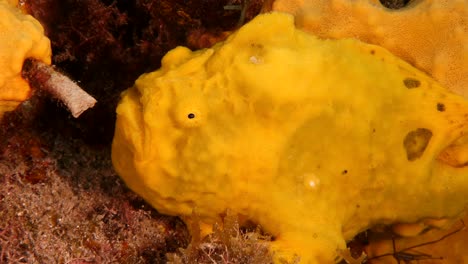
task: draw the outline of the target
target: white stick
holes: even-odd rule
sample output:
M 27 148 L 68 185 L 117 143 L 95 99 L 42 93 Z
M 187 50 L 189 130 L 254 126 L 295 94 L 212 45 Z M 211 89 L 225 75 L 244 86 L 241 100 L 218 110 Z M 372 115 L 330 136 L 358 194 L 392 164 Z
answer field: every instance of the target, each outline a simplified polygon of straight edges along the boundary
M 28 80 L 32 87 L 46 91 L 55 98 L 64 103 L 64 104 L 75 118 L 79 117 L 86 110 L 93 107 L 97 101 L 66 76 L 54 70 L 52 66 L 47 65 L 40 61 L 32 59 L 27 59 L 23 67 L 23 77 Z

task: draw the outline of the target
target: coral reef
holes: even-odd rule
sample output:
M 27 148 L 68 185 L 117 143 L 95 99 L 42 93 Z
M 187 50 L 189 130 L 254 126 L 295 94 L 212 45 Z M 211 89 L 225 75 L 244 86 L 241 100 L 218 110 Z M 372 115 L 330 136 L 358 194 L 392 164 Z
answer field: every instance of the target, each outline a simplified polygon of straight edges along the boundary
M 273 13 L 259 16 L 230 36 L 226 41 L 208 49 L 193 52 L 180 46 L 166 54 L 159 70 L 141 76 L 132 88 L 124 92 L 117 110 L 117 121 L 112 153 L 114 167 L 128 186 L 161 212 L 184 217 L 188 223 L 194 210 L 204 223 L 218 223 L 227 208 L 260 225 L 275 238 L 271 245 L 277 259 L 290 259 L 297 253 L 303 263 L 330 263 L 339 258 L 338 252 L 345 249 L 345 241 L 376 224 L 396 224 L 394 229 L 403 234 L 422 232 L 416 222 L 436 223 L 435 219 L 458 218 L 468 204 L 468 169 L 467 165 L 468 100 L 447 91 L 431 78 L 381 47 L 354 40 L 321 40 L 295 28 L 293 18 L 286 14 Z
M 161 215 L 125 187 L 111 167 L 109 148 L 88 145 L 82 140 L 59 135 L 45 126 L 35 109 L 35 104 L 41 104 L 40 98 L 34 97 L 17 111 L 5 114 L 4 123 L 0 132 L 0 209 L 0 263 L 67 263 L 71 264 L 112 263 L 167 263 L 166 252 L 174 252 L 180 247 L 186 247 L 189 239 L 185 225 L 178 219 Z
M 296 26 L 320 37 L 336 39 L 347 38 L 356 38 L 362 41 L 384 47 L 396 55 L 429 74 L 452 91 L 460 94 L 468 98 L 468 44 L 468 0 L 414 0 L 396 9 L 389 9 L 376 0 L 359 0 L 355 1 L 341 0 L 326 1 L 318 0 L 276 0 L 272 5 L 272 10 L 288 12 L 296 16 Z

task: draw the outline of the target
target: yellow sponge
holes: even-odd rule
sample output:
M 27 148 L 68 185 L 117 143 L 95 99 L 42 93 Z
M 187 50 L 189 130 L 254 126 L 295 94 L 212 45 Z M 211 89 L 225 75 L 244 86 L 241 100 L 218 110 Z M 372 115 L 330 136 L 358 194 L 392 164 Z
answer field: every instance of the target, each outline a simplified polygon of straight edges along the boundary
M 382 46 L 401 58 L 429 74 L 449 89 L 468 98 L 468 0 L 411 0 L 406 7 L 395 10 L 386 8 L 377 0 L 280 0 L 275 0 L 271 9 L 277 11 L 288 12 L 296 16 L 296 23 L 298 27 L 322 38 L 340 39 L 345 38 L 355 38 L 368 43 Z
M 21 71 L 24 60 L 29 57 L 38 59 L 50 65 L 51 58 L 51 49 L 49 39 L 44 35 L 44 31 L 39 22 L 29 15 L 24 14 L 16 7 L 17 1 L 12 1 L 0 0 L 0 96 L 0 119 L 5 111 L 11 111 L 21 102 L 28 98 L 30 94 L 30 88 L 27 82 L 21 76 Z

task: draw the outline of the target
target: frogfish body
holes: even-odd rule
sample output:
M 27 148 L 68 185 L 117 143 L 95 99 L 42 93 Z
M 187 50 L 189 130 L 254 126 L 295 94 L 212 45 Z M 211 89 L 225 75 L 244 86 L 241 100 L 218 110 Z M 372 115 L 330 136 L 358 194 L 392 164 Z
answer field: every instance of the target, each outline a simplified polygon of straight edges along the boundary
M 275 237 L 271 247 L 278 257 L 299 256 L 302 263 L 332 263 L 353 236 L 376 224 L 414 223 L 430 219 L 454 218 L 462 214 L 468 204 L 468 101 L 450 92 L 426 75 L 382 48 L 352 40 L 322 40 L 296 29 L 292 16 L 280 13 L 262 14 L 242 27 L 225 41 L 210 48 L 193 52 L 181 46 L 165 55 L 160 70 L 140 76 L 133 87 L 124 92 L 117 110 L 117 121 L 111 157 L 116 170 L 128 186 L 162 213 L 189 217 L 194 210 L 205 223 L 217 222 L 227 209 L 249 218 Z

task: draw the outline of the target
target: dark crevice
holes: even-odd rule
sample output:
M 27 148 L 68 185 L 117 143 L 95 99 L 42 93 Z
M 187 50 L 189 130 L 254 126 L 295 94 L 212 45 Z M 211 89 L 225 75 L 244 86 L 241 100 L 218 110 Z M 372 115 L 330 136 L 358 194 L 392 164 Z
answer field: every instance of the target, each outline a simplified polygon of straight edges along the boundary
M 392 9 L 399 9 L 403 8 L 409 4 L 410 0 L 379 0 L 381 4 L 387 8 Z

